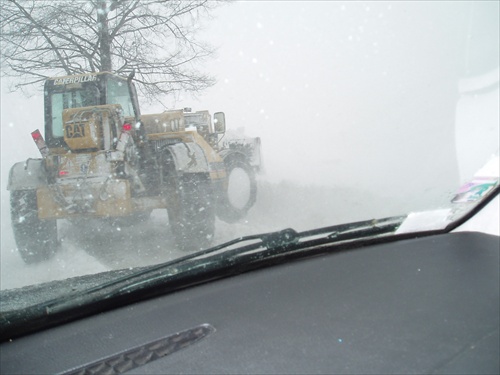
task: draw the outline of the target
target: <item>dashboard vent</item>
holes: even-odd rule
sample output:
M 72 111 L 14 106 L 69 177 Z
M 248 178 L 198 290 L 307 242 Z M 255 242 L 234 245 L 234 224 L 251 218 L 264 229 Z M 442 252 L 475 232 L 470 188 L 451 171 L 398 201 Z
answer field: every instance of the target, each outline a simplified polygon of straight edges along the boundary
M 185 348 L 204 338 L 215 331 L 214 327 L 208 324 L 202 324 L 193 328 L 135 347 L 74 369 L 62 373 L 62 375 L 79 375 L 120 374 L 144 365 L 157 359 L 161 358 Z

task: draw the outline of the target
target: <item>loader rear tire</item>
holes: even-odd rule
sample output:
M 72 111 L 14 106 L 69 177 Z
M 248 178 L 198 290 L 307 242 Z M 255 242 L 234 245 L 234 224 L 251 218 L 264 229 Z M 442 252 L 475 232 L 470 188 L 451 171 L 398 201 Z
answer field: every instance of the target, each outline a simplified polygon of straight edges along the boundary
M 212 184 L 208 175 L 202 174 L 185 174 L 184 176 L 178 177 L 172 177 L 169 187 L 170 194 L 168 214 L 170 224 L 177 246 L 184 251 L 196 251 L 210 246 L 214 237 L 215 227 L 215 208 Z
M 28 264 L 37 263 L 49 259 L 53 254 L 57 248 L 58 243 L 57 234 L 57 220 L 41 220 L 38 218 L 36 190 L 20 190 L 11 192 L 10 197 L 12 227 L 18 250 L 24 262 Z

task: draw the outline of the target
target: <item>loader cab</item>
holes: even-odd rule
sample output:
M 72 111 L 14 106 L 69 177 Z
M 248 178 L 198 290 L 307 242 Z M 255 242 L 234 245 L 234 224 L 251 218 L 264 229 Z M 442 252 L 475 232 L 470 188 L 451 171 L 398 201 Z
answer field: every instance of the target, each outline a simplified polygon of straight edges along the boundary
M 135 86 L 131 81 L 113 74 L 105 72 L 54 78 L 48 79 L 45 83 L 45 101 L 44 105 L 45 117 L 45 137 L 48 148 L 68 148 L 64 139 L 64 129 L 62 117 L 62 113 L 64 109 L 96 106 L 110 104 L 118 104 L 122 107 L 124 117 L 130 121 L 137 120 L 140 115 Z
M 225 118 L 223 112 L 219 112 L 215 113 L 213 123 L 210 114 L 207 110 L 192 112 L 190 108 L 184 108 L 184 118 L 186 130 L 195 129 L 212 147 L 216 147 L 219 139 L 217 135 L 225 133 Z

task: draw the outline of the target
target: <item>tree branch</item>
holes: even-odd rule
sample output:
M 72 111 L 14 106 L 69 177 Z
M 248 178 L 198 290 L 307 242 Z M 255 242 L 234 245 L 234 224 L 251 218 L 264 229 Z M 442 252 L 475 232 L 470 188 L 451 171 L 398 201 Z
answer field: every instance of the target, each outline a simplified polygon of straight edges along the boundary
M 70 2 L 49 0 L 0 0 L 0 15 L 2 52 L 0 58 L 3 68 L 2 75 L 20 78 L 22 82 L 18 87 L 40 82 L 43 77 L 100 71 L 112 68 L 117 72 L 126 74 L 134 68 L 137 72 L 136 77 L 144 86 L 139 90 L 151 102 L 156 96 L 175 93 L 181 91 L 197 92 L 211 86 L 215 82 L 213 78 L 198 71 L 197 67 L 214 52 L 212 48 L 198 40 L 202 18 L 208 15 L 213 9 L 227 0 L 91 0 Z M 106 54 L 109 62 L 103 59 Z

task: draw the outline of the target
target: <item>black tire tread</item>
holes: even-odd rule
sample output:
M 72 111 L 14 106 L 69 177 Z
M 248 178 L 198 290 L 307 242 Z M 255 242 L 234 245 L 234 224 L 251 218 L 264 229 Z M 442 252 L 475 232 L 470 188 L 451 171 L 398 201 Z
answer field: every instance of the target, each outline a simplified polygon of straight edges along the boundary
M 196 173 L 197 174 L 187 174 L 175 178 L 175 183 L 170 183 L 170 194 L 168 214 L 171 228 L 177 244 L 182 250 L 189 251 L 193 251 L 208 247 L 212 242 L 215 231 L 215 208 L 212 185 L 208 175 Z
M 244 160 L 237 158 L 229 158 L 224 160 L 228 179 L 232 170 L 236 168 L 240 168 L 244 170 L 248 176 L 250 181 L 250 193 L 249 200 L 243 208 L 238 208 L 231 205 L 227 192 L 222 192 L 218 194 L 217 216 L 222 220 L 228 223 L 233 223 L 245 217 L 250 209 L 252 208 L 256 201 L 257 191 L 257 184 L 254 170 L 250 164 Z
M 10 193 L 11 214 L 12 228 L 18 250 L 24 262 L 28 264 L 41 262 L 50 258 L 52 254 L 56 251 L 58 243 L 57 238 L 57 220 L 42 220 L 38 219 L 36 190 L 17 190 Z

